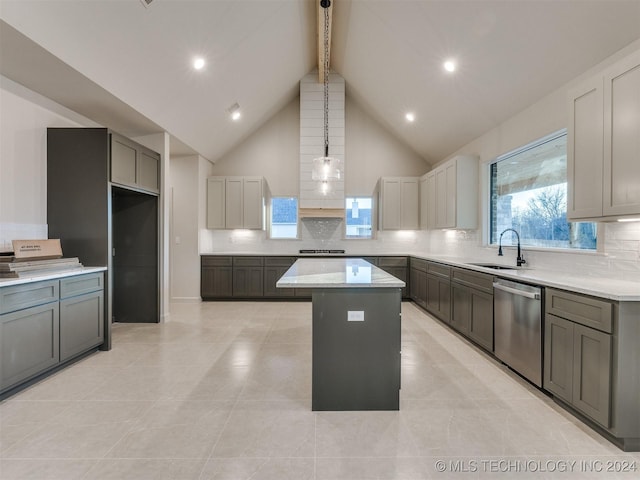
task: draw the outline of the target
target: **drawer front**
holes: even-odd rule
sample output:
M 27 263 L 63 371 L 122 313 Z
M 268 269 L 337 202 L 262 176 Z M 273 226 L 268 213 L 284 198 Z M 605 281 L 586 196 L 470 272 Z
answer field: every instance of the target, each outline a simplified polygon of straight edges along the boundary
M 264 257 L 264 266 L 277 266 L 288 267 L 292 265 L 296 261 L 296 257 Z
M 612 304 L 603 300 L 581 295 L 553 289 L 547 288 L 545 307 L 546 312 L 604 332 L 611 333 L 613 312 Z
M 82 275 L 60 279 L 60 298 L 66 298 L 92 292 L 99 291 L 104 289 L 104 277 L 103 273 L 96 273 L 92 274 Z
M 494 277 L 491 275 L 474 272 L 463 269 L 454 268 L 452 271 L 452 281 L 466 285 L 489 293 L 493 293 L 493 283 Z
M 410 260 L 410 264 L 411 268 L 417 269 L 417 270 L 425 272 L 427 271 L 427 261 L 413 257 L 411 257 Z
M 427 272 L 433 275 L 446 278 L 450 278 L 451 272 L 451 267 L 445 265 L 432 262 L 427 262 Z
M 378 257 L 378 267 L 407 267 L 407 257 Z
M 264 262 L 264 257 L 233 257 L 233 267 L 239 267 L 250 266 L 248 267 L 257 266 L 263 266 Z
M 232 266 L 233 261 L 231 256 L 201 256 L 201 266 Z
M 50 281 L 45 281 L 0 288 L 0 314 L 3 314 L 51 302 L 58 301 L 59 287 L 59 280 L 52 280 Z

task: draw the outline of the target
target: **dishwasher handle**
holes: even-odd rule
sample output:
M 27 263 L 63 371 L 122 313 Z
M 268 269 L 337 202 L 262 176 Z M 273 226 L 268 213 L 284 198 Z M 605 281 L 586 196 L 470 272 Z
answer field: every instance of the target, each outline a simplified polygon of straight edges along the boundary
M 501 290 L 516 295 L 521 296 L 532 299 L 538 300 L 542 299 L 540 293 L 534 292 L 529 292 L 506 286 L 502 284 L 498 283 L 493 283 L 494 290 L 495 289 Z

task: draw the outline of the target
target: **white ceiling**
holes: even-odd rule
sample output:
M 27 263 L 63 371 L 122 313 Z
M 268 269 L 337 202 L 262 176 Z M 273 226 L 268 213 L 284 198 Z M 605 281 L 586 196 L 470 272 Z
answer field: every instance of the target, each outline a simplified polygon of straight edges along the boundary
M 136 136 L 166 129 L 182 152 L 194 151 L 215 162 L 298 94 L 298 81 L 316 66 L 316 5 L 314 0 L 155 0 L 146 8 L 140 0 L 0 0 L 1 24 L 0 73 L 126 135 Z M 347 94 L 429 162 L 438 161 L 640 37 L 640 1 L 589 0 L 525 1 L 334 0 L 331 67 L 346 79 Z M 449 56 L 457 58 L 460 69 L 453 75 L 446 74 L 440 65 Z M 231 122 L 226 110 L 237 101 L 244 113 L 241 122 Z M 189 65 L 194 55 L 203 55 L 208 63 L 203 72 L 194 72 Z M 417 115 L 414 124 L 404 122 L 404 112 L 411 110 Z

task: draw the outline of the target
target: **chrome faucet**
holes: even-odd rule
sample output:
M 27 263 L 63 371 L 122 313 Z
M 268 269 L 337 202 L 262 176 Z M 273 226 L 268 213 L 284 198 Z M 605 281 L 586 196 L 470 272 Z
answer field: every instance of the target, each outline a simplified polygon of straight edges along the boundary
M 501 244 L 502 238 L 505 233 L 510 231 L 516 234 L 517 240 L 517 257 L 516 262 L 518 267 L 526 263 L 526 261 L 523 256 L 522 253 L 520 239 L 518 232 L 512 228 L 507 228 L 500 234 L 498 256 L 503 256 L 502 246 Z

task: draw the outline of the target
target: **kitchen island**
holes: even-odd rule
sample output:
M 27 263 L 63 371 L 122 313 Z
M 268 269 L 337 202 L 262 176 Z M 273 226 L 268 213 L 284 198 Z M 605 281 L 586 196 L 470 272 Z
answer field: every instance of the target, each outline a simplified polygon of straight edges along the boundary
M 312 369 L 312 411 L 330 410 L 336 411 L 355 410 L 399 410 L 400 372 L 401 290 L 405 283 L 361 258 L 310 258 L 297 260 L 276 284 L 278 288 L 308 288 L 312 290 L 312 332 L 313 336 Z

